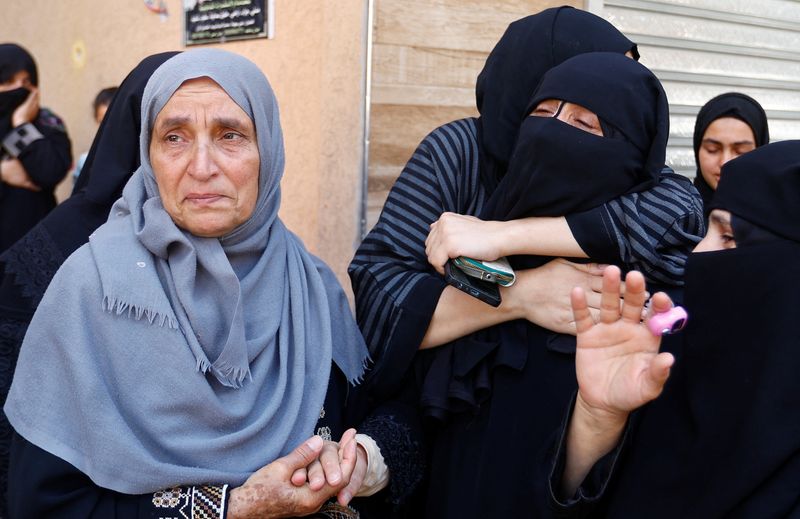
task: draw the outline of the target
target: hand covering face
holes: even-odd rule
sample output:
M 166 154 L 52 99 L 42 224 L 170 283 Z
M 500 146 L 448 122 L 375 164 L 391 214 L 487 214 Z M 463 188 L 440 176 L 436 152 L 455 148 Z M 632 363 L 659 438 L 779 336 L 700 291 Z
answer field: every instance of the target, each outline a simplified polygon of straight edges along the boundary
M 34 86 L 38 86 L 38 71 L 33 57 L 21 46 L 11 43 L 0 44 L 0 83 L 11 81 L 16 73 L 23 71 L 28 72 L 30 83 Z M 12 129 L 11 121 L 14 110 L 26 100 L 31 91 L 26 88 L 21 87 L 8 91 L 0 93 L 0 140 Z
M 360 379 L 368 356 L 345 297 L 332 272 L 308 252 L 277 216 L 284 162 L 282 135 L 276 99 L 265 77 L 253 63 L 240 56 L 213 48 L 183 52 L 159 67 L 148 82 L 142 102 L 141 165 L 126 186 L 109 219 L 62 267 L 45 295 L 27 334 L 5 411 L 11 423 L 27 440 L 73 464 L 101 486 L 126 493 L 142 493 L 176 485 L 215 482 L 238 484 L 263 465 L 287 453 L 312 434 L 326 394 L 332 361 L 352 383 Z M 254 120 L 260 159 L 258 199 L 251 218 L 222 238 L 199 238 L 177 227 L 162 206 L 149 157 L 150 132 L 158 112 L 185 81 L 200 77 L 211 78 Z M 118 470 L 119 459 L 125 459 L 126 470 Z

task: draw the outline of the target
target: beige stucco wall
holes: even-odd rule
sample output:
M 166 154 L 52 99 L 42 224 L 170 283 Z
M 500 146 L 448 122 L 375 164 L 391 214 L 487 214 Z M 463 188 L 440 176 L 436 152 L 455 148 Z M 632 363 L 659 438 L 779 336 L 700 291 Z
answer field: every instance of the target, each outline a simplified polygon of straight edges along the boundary
M 345 269 L 353 251 L 358 232 L 362 158 L 366 0 L 275 0 L 276 38 L 226 43 L 218 47 L 245 55 L 259 65 L 270 80 L 279 101 L 286 148 L 286 167 L 281 215 L 288 226 L 303 238 L 307 246 L 330 264 L 347 287 Z M 72 140 L 75 157 L 90 146 L 95 130 L 90 104 L 98 89 L 117 84 L 138 61 L 151 53 L 183 49 L 181 0 L 166 0 L 166 19 L 149 11 L 141 0 L 73 0 L 66 2 L 47 0 L 27 0 L 23 2 L 8 2 L 0 19 L 0 39 L 20 43 L 32 53 L 38 61 L 42 102 L 65 120 Z M 85 62 L 73 59 L 73 46 L 83 45 Z

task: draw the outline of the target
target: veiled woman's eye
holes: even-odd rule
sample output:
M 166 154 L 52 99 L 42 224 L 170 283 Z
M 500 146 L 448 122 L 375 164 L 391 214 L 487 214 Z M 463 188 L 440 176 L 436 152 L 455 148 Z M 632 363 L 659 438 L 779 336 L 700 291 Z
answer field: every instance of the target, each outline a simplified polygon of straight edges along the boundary
M 529 115 L 533 116 L 542 117 L 551 117 L 555 115 L 561 103 L 560 101 L 551 99 L 542 101 L 537 105 Z

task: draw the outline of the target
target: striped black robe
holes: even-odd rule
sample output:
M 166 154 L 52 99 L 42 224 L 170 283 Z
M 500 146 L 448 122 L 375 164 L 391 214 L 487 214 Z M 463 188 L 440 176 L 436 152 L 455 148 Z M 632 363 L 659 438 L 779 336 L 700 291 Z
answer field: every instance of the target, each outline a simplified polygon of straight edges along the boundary
M 370 378 L 383 387 L 394 387 L 409 365 L 427 329 L 441 293 L 447 283 L 428 263 L 424 243 L 431 225 L 444 211 L 473 216 L 480 213 L 490 194 L 480 179 L 479 154 L 476 119 L 468 118 L 451 122 L 434 130 L 422 141 L 393 186 L 377 223 L 364 239 L 348 269 L 355 295 L 357 319 L 376 365 Z M 686 257 L 704 235 L 701 197 L 688 179 L 665 168 L 656 187 L 644 192 L 628 194 L 592 210 L 567 217 L 567 221 L 577 241 L 590 258 L 616 263 L 642 272 L 649 283 L 681 287 Z

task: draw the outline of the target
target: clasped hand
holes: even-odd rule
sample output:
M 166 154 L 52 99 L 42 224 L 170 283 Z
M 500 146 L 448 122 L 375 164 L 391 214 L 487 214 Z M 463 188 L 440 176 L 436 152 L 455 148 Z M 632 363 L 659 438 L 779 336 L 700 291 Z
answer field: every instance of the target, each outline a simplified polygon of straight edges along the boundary
M 322 505 L 332 497 L 337 495 L 339 503 L 345 506 L 359 489 L 366 473 L 366 453 L 355 442 L 355 429 L 348 429 L 339 442 L 324 441 L 318 436 L 313 436 L 289 454 L 271 463 L 257 471 L 241 486 L 231 490 L 228 519 L 279 518 L 305 516 L 318 511 Z

